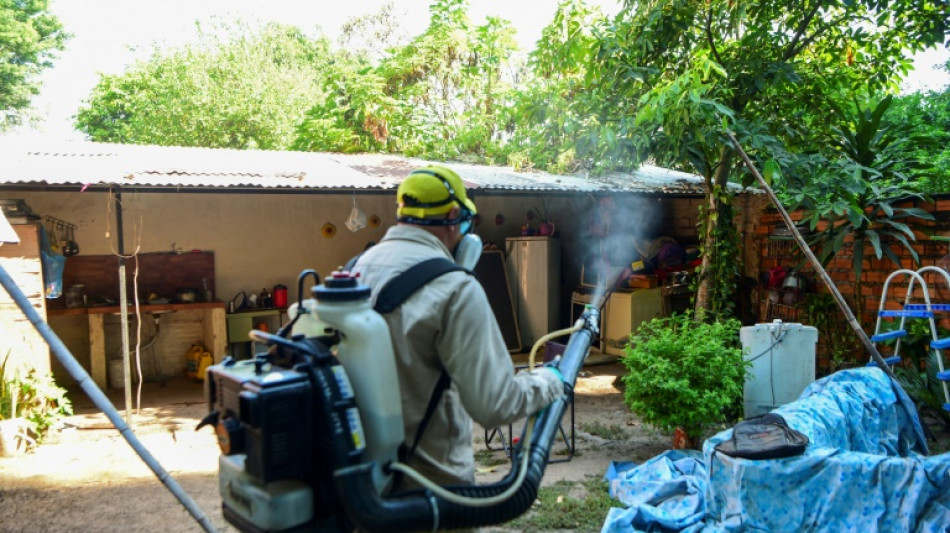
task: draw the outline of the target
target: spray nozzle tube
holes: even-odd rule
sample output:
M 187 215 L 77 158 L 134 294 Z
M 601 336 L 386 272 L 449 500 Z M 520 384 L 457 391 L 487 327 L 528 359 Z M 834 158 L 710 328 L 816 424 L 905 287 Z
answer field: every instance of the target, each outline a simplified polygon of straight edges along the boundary
M 522 439 L 522 446 L 515 448 L 512 457 L 513 468 L 503 480 L 493 484 L 444 487 L 444 491 L 454 493 L 462 498 L 449 497 L 442 491 L 420 490 L 385 497 L 372 487 L 369 464 L 335 470 L 334 474 L 342 504 L 350 518 L 362 529 L 368 531 L 414 531 L 478 527 L 501 523 L 520 515 L 534 503 L 547 462 L 550 449 L 570 399 L 563 395 L 549 406 L 530 423 L 531 438 Z M 581 321 L 570 329 L 570 337 L 558 366 L 565 382 L 572 386 L 593 342 L 597 338 L 599 311 L 595 308 L 586 310 Z M 474 498 L 481 500 L 488 505 L 477 506 L 461 503 Z M 548 334 L 555 336 L 565 335 L 568 329 Z
M 587 304 L 579 320 L 584 320 L 583 328 L 590 330 L 595 337 L 599 336 L 600 330 L 599 331 L 600 311 L 598 307 L 591 304 Z

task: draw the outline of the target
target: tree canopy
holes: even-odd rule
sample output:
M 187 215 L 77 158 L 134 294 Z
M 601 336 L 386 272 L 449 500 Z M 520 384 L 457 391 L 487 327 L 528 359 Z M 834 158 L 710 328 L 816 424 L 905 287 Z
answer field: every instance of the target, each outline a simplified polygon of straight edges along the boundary
M 906 126 L 910 131 L 930 137 L 932 142 L 912 145 L 907 147 L 918 159 L 927 161 L 932 165 L 928 173 L 920 178 L 922 190 L 936 192 L 950 192 L 950 85 L 939 91 L 918 92 L 896 97 L 889 113 L 884 116 L 885 124 Z
M 294 28 L 272 24 L 257 32 L 240 25 L 233 29 L 227 38 L 210 33 L 199 43 L 172 50 L 156 51 L 151 58 L 118 75 L 103 75 L 77 116 L 77 127 L 95 141 L 224 148 L 287 149 L 307 108 L 323 100 L 325 70 L 333 61 L 329 42 L 324 39 L 312 40 Z
M 628 2 L 618 16 L 598 28 L 593 60 L 586 77 L 585 93 L 602 95 L 611 105 L 592 108 L 585 129 L 602 141 L 577 156 L 612 167 L 650 160 L 691 170 L 705 177 L 708 201 L 703 236 L 704 265 L 697 307 L 728 313 L 735 281 L 735 235 L 726 185 L 745 176 L 723 134 L 731 128 L 769 168 L 784 169 L 788 177 L 797 166 L 797 154 L 812 151 L 829 153 L 820 140 L 835 123 L 828 120 L 831 105 L 856 91 L 892 91 L 909 68 L 911 53 L 942 42 L 947 37 L 948 16 L 942 2 L 925 0 L 889 1 L 824 0 L 809 2 L 766 0 L 757 2 L 668 0 Z M 786 154 L 785 160 L 776 160 L 775 154 Z
M 474 157 L 491 160 L 499 155 L 493 151 L 504 126 L 500 118 L 512 93 L 512 69 L 516 69 L 514 31 L 507 21 L 490 16 L 484 25 L 473 26 L 468 17 L 466 0 L 436 0 L 430 8 L 429 27 L 406 44 L 390 48 L 387 55 L 374 64 L 367 56 L 353 58 L 353 62 L 332 70 L 327 80 L 328 98 L 307 112 L 307 117 L 298 130 L 294 148 L 319 151 L 386 151 L 442 159 Z
M 57 51 L 62 50 L 68 37 L 57 18 L 48 12 L 48 0 L 0 0 L 0 130 L 23 123 L 23 111 L 29 108 L 31 98 L 39 92 L 38 74 L 46 68 L 50 67 Z

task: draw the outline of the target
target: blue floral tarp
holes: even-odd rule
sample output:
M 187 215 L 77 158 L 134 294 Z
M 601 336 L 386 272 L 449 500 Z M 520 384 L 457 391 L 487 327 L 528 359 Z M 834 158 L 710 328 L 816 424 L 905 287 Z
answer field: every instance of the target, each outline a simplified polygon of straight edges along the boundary
M 789 426 L 807 435 L 810 443 L 803 455 L 781 459 L 753 460 L 730 457 L 715 451 L 715 446 L 731 437 L 731 428 L 705 441 L 702 451 L 669 451 L 641 464 L 613 462 L 606 473 L 611 495 L 628 507 L 610 509 L 601 532 L 727 532 L 750 531 L 787 532 L 941 532 L 950 530 L 950 453 L 930 457 L 914 407 L 905 393 L 878 368 L 862 368 L 837 372 L 810 385 L 795 402 L 776 409 Z

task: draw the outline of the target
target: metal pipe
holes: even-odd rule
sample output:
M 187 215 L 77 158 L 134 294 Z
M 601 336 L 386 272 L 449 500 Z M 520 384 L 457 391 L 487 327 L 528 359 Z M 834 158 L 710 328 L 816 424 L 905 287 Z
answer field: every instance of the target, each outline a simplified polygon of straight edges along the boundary
M 124 239 L 121 194 L 121 190 L 117 190 L 115 194 L 117 246 L 118 256 L 118 266 L 120 306 L 121 338 L 124 384 L 126 422 L 132 426 L 132 401 L 129 341 L 128 326 L 128 315 L 126 285 L 126 272 L 124 258 Z
M 782 217 L 786 225 L 791 232 L 798 245 L 833 296 L 840 309 L 862 344 L 882 370 L 896 382 L 896 377 L 863 329 L 834 283 L 807 244 L 787 212 L 732 133 L 727 130 L 726 134 L 750 171 L 764 190 Z
M 206 532 L 217 532 L 215 528 L 198 504 L 193 500 L 157 461 L 137 438 L 129 425 L 125 423 L 113 405 L 84 369 L 75 359 L 68 349 L 34 308 L 7 271 L 0 264 L 0 283 L 9 294 L 16 304 L 47 343 L 58 360 L 93 402 L 109 419 L 124 438 L 161 481 L 203 528 Z

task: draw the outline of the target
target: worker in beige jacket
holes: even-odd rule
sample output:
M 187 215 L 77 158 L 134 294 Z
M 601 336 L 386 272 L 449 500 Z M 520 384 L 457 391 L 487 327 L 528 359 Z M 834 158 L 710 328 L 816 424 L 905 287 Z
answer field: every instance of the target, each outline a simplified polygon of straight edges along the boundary
M 565 388 L 556 369 L 545 367 L 515 374 L 511 358 L 483 288 L 472 274 L 457 270 L 431 280 L 392 312 L 384 315 L 390 329 L 401 390 L 406 446 L 411 448 L 442 372 L 447 372 L 452 384 L 443 392 L 408 464 L 438 485 L 473 484 L 475 475 L 472 433 L 472 419 L 488 429 L 504 425 L 538 412 L 562 394 Z M 397 192 L 397 222 L 379 243 L 360 255 L 353 268 L 372 289 L 373 302 L 388 281 L 423 260 L 438 257 L 452 259 L 471 270 L 481 252 L 481 240 L 470 234 L 477 208 L 467 196 L 462 179 L 450 169 L 436 165 L 414 170 L 400 185 Z M 404 480 L 398 489 L 415 486 L 410 480 Z

